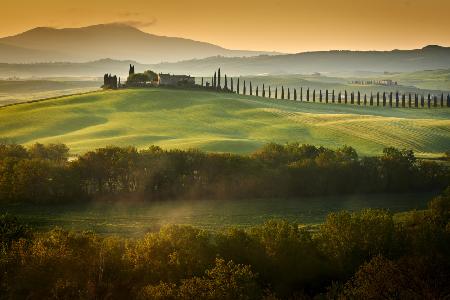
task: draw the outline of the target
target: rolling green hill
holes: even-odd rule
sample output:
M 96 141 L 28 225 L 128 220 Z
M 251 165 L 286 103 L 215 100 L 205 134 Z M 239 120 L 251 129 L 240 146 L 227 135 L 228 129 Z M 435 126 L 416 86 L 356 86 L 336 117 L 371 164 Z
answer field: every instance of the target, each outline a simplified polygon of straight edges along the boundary
M 106 145 L 134 145 L 142 149 L 154 143 L 167 148 L 198 148 L 209 151 L 244 153 L 254 151 L 263 144 L 271 141 L 280 142 L 296 141 L 331 147 L 337 147 L 345 144 L 353 146 L 363 155 L 379 154 L 385 146 L 413 149 L 422 156 L 436 156 L 450 149 L 450 109 L 396 109 L 369 107 L 359 107 L 340 104 L 301 103 L 285 100 L 278 100 L 201 91 L 168 90 L 163 88 L 110 91 L 106 91 L 23 104 L 0 108 L 0 138 L 7 138 L 24 144 L 59 142 L 68 144 L 75 154 Z

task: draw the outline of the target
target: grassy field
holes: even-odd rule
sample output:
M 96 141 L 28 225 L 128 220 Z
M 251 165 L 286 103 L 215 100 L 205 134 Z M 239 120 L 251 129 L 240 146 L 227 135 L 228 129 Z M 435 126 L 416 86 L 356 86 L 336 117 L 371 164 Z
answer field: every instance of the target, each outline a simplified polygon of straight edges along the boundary
M 142 148 L 155 144 L 168 148 L 198 148 L 208 151 L 247 153 L 255 150 L 265 143 L 295 141 L 336 148 L 345 144 L 353 146 L 363 155 L 377 155 L 387 146 L 412 149 L 422 156 L 438 156 L 450 149 L 450 109 L 398 109 L 375 107 L 361 107 L 339 104 L 302 103 L 285 100 L 277 100 L 210 92 L 161 89 L 138 89 L 134 90 L 104 91 L 0 108 L 0 138 L 6 138 L 23 144 L 57 142 L 66 143 L 75 155 L 105 145 L 132 145 Z
M 81 80 L 62 78 L 61 79 L 55 78 L 50 79 L 16 80 L 0 80 L 0 106 L 16 103 L 39 99 L 62 96 L 63 95 L 82 93 L 95 90 L 98 90 L 102 83 L 96 80 Z
M 201 228 L 213 230 L 230 227 L 247 227 L 257 225 L 271 219 L 283 219 L 307 225 L 314 225 L 323 223 L 327 214 L 331 212 L 344 210 L 357 211 L 368 208 L 374 208 L 387 209 L 394 213 L 403 213 L 410 210 L 426 208 L 426 203 L 435 195 L 431 193 L 422 194 L 402 194 L 356 195 L 325 197 L 311 197 L 300 199 L 269 199 L 214 201 L 201 200 L 189 201 L 173 201 L 142 203 L 130 203 L 126 201 L 114 203 L 103 203 L 80 205 L 32 205 L 28 204 L 0 206 L 0 213 L 12 213 L 37 230 L 46 230 L 58 226 L 66 229 L 83 230 L 91 230 L 101 234 L 140 235 L 148 231 L 157 230 L 164 224 L 174 224 L 191 225 Z

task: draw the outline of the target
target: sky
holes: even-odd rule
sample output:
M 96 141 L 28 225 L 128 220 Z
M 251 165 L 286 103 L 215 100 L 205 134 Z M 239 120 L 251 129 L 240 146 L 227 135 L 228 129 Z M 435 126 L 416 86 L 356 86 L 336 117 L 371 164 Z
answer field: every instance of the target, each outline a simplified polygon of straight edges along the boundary
M 78 0 L 74 1 L 56 0 L 1 0 L 0 19 L 0 37 L 12 35 L 37 27 L 80 27 L 103 23 L 125 23 L 137 27 L 143 31 L 159 35 L 183 37 L 215 44 L 232 49 L 275 51 L 290 53 L 309 51 L 344 49 L 357 50 L 384 50 L 420 48 L 431 43 L 450 47 L 450 0 L 243 0 L 209 1 L 199 0 L 182 0 L 160 1 L 136 0 L 131 1 L 119 0 Z

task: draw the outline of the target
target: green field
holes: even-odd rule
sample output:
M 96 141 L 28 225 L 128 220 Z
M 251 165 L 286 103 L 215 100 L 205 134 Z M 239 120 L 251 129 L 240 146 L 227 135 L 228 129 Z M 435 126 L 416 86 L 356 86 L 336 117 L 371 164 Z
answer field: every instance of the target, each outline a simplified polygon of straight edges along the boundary
M 450 109 L 445 108 L 429 109 L 397 109 L 377 107 L 361 107 L 339 104 L 302 103 L 285 100 L 278 100 L 201 91 L 168 90 L 160 88 L 111 91 L 106 91 L 23 104 L 0 108 L 0 137 L 26 144 L 37 143 L 66 143 L 75 155 L 105 145 L 132 145 L 142 148 L 155 144 L 168 148 L 198 148 L 208 151 L 247 153 L 255 150 L 265 143 L 295 141 L 330 147 L 338 147 L 345 144 L 353 146 L 363 155 L 379 154 L 386 146 L 412 149 L 422 156 L 438 156 L 450 149 Z
M 247 227 L 261 224 L 271 219 L 283 219 L 301 224 L 312 225 L 323 223 L 327 214 L 331 212 L 344 210 L 357 211 L 368 208 L 387 209 L 395 214 L 416 209 L 420 210 L 426 208 L 426 203 L 435 195 L 431 193 L 418 194 L 399 194 L 355 195 L 324 197 L 311 197 L 299 199 L 266 199 L 244 200 L 205 200 L 185 201 L 181 200 L 173 201 L 138 203 L 129 202 L 103 203 L 80 205 L 37 205 L 25 204 L 0 206 L 0 213 L 12 213 L 37 230 L 48 230 L 56 226 L 67 229 L 82 230 L 91 230 L 101 234 L 140 235 L 148 231 L 158 230 L 162 226 L 168 224 L 175 224 L 190 225 L 201 228 L 213 230 L 231 227 Z

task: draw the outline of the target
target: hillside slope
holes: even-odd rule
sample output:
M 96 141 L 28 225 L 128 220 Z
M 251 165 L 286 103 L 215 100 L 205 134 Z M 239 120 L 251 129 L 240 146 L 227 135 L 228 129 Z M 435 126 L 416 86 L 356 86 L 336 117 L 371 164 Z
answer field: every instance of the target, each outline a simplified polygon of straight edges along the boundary
M 157 89 L 133 90 L 108 91 L 0 108 L 0 137 L 12 139 L 20 143 L 40 143 L 60 142 L 68 144 L 74 153 L 81 153 L 94 148 L 109 145 L 134 145 L 141 148 L 154 144 L 169 148 L 198 148 L 208 151 L 228 151 L 238 153 L 248 153 L 268 142 L 281 142 L 296 141 L 335 148 L 345 144 L 353 146 L 363 155 L 379 154 L 383 147 L 391 146 L 412 149 L 424 156 L 432 156 L 450 149 L 450 109 L 394 109 L 370 107 L 366 108 L 347 105 L 311 103 L 296 103 L 292 101 L 267 99 L 210 92 Z
M 183 38 L 160 36 L 147 33 L 133 27 L 123 24 L 100 24 L 81 28 L 65 28 L 61 29 L 40 27 L 9 37 L 0 38 L 0 44 L 8 45 L 28 49 L 27 55 L 16 54 L 0 47 L 0 62 L 45 62 L 58 61 L 79 62 L 96 60 L 105 58 L 122 59 L 129 59 L 147 63 L 158 63 L 164 61 L 177 61 L 186 59 L 201 58 L 219 55 L 224 56 L 250 56 L 268 53 L 263 51 L 251 51 L 229 50 L 213 44 Z

